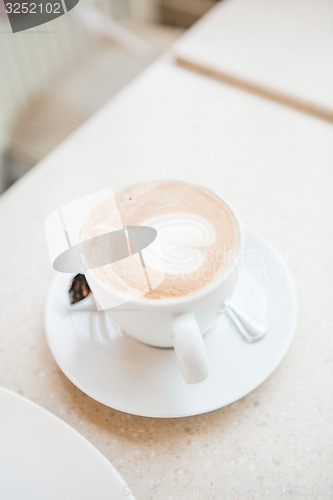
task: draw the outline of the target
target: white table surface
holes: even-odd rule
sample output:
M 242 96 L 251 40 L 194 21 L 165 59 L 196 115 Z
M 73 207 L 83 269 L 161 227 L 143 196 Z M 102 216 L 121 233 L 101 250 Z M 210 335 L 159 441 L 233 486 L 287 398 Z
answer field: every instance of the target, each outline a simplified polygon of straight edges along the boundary
M 0 300 L 0 385 L 26 396 L 59 416 L 88 438 L 116 467 L 139 500 L 178 498 L 243 498 L 282 498 L 284 494 L 291 498 L 332 498 L 332 371 L 332 279 L 332 190 L 333 130 L 329 124 L 166 63 L 159 61 L 122 92 L 48 157 L 0 198 L 1 264 Z M 164 177 L 185 179 L 218 190 L 236 206 L 243 220 L 266 236 L 286 257 L 296 280 L 299 296 L 299 322 L 294 340 L 284 360 L 271 377 L 252 393 L 232 405 L 205 415 L 173 420 L 142 418 L 115 411 L 92 400 L 68 381 L 55 364 L 47 346 L 43 324 L 45 297 L 53 275 L 44 238 L 44 220 L 51 211 L 76 197 L 107 186 L 117 189 L 132 182 Z
M 225 79 L 243 83 L 253 90 L 258 89 L 275 97 L 300 106 L 310 112 L 316 113 L 326 119 L 333 121 L 333 66 L 332 62 L 333 46 L 333 1 L 327 0 L 223 0 L 179 39 L 174 46 L 174 52 L 181 61 L 189 63 L 198 68 L 202 68 Z

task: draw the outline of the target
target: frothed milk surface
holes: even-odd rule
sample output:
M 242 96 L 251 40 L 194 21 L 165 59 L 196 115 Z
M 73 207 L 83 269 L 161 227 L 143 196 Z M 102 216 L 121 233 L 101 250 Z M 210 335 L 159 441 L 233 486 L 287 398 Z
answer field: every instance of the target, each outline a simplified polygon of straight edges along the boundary
M 94 275 L 116 291 L 130 294 L 141 290 L 144 296 L 150 299 L 176 298 L 193 293 L 203 288 L 214 280 L 226 274 L 233 264 L 239 251 L 241 236 L 237 222 L 231 210 L 219 197 L 204 188 L 181 181 L 165 180 L 137 184 L 124 189 L 115 196 L 119 213 L 114 212 L 114 200 L 106 200 L 95 208 L 84 229 L 84 237 L 88 238 L 121 227 L 142 225 L 154 227 L 157 231 L 160 251 L 156 252 L 153 245 L 145 250 L 147 271 L 150 277 L 163 275 L 163 281 L 156 287 L 147 286 L 146 273 L 142 272 L 141 262 L 137 255 L 94 270 Z

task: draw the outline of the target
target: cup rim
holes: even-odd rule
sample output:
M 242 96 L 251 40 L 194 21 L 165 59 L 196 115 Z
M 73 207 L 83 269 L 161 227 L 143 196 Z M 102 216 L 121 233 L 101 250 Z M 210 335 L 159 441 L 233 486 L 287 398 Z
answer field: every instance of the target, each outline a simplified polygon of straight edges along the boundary
M 202 288 L 189 294 L 178 297 L 153 299 L 142 296 L 128 300 L 127 294 L 112 290 L 114 294 L 119 297 L 123 297 L 127 300 L 123 304 L 134 304 L 140 306 L 140 308 L 168 308 L 174 306 L 179 306 L 190 303 L 199 299 L 221 287 L 230 277 L 239 263 L 244 245 L 244 234 L 243 227 L 237 212 L 231 203 L 225 198 L 221 196 L 219 192 L 211 190 L 199 184 L 192 183 L 178 179 L 177 181 L 185 182 L 187 184 L 198 187 L 219 198 L 227 207 L 230 211 L 236 222 L 239 234 L 239 242 L 236 255 L 230 269 L 219 279 L 214 277 L 212 281 Z M 97 278 L 95 279 L 102 290 L 109 291 L 107 285 Z M 112 308 L 108 309 L 106 307 L 105 311 L 112 311 Z M 81 253 L 79 251 L 81 263 L 82 262 Z

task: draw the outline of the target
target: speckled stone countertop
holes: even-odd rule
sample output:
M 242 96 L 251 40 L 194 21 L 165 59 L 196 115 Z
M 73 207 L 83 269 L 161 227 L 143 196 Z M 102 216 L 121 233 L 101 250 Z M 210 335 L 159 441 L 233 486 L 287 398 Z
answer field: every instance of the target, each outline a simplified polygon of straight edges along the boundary
M 333 433 L 332 423 L 333 403 L 331 386 L 333 361 L 332 230 L 333 130 L 331 125 L 298 112 L 173 66 L 171 62 L 162 61 L 155 64 L 122 92 L 40 164 L 4 194 L 0 200 L 1 261 L 0 326 L 0 385 L 27 397 L 65 420 L 95 445 L 120 472 L 138 500 L 178 498 L 333 498 L 332 455 Z M 53 275 L 45 243 L 44 222 L 47 215 L 65 202 L 107 186 L 116 189 L 137 181 L 165 177 L 189 180 L 219 191 L 236 206 L 242 219 L 266 237 L 285 255 L 294 255 L 288 263 L 295 278 L 299 296 L 299 321 L 291 347 L 279 367 L 261 386 L 242 399 L 224 408 L 203 415 L 177 419 L 157 419 L 132 416 L 104 406 L 82 393 L 62 373 L 51 356 L 45 337 L 43 318 L 45 299 Z

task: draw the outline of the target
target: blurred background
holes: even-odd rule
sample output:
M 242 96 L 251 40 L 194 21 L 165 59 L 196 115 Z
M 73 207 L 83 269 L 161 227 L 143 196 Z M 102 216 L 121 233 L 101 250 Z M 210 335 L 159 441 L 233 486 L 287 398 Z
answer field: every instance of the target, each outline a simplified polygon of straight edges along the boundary
M 215 4 L 216 0 L 81 0 L 77 8 L 49 23 L 13 35 L 6 15 L 0 2 L 0 193 L 5 190 L 51 151 L 82 123 L 164 51 L 189 27 Z

